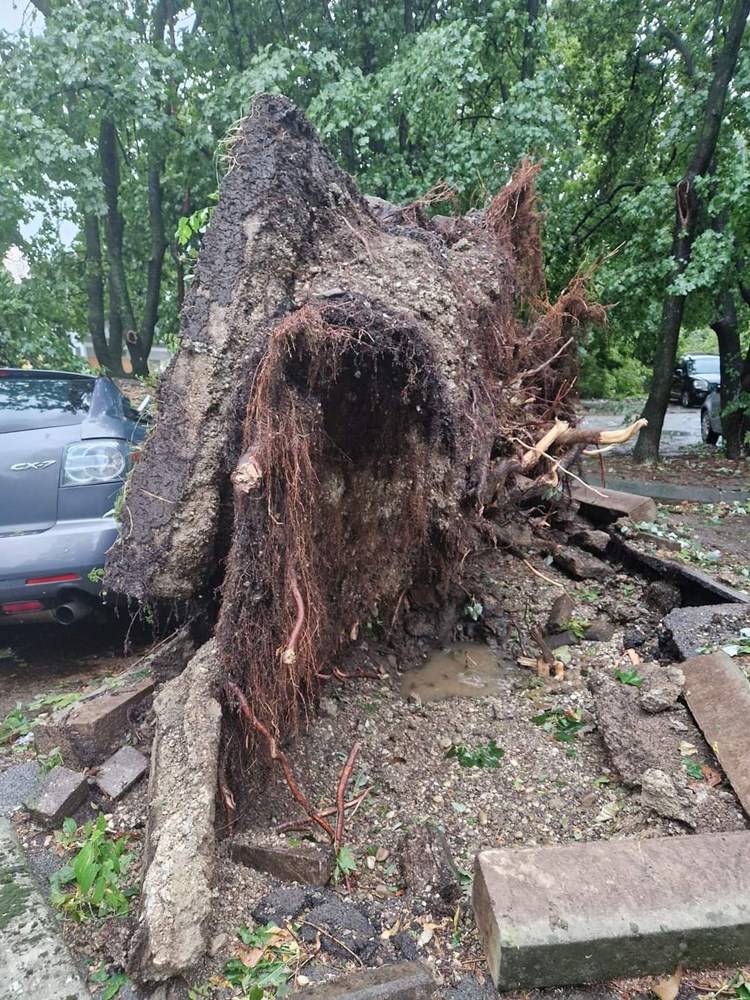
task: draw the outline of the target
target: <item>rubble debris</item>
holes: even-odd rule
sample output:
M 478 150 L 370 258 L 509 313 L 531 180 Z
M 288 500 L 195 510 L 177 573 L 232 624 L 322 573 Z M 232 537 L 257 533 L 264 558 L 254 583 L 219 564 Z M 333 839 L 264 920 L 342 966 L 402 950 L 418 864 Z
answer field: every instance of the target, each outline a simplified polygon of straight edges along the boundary
M 53 828 L 59 826 L 65 817 L 70 816 L 86 801 L 89 793 L 88 781 L 85 775 L 62 765 L 58 765 L 50 770 L 46 777 L 25 802 L 25 807 L 33 820 L 43 826 Z
M 152 651 L 138 663 L 138 668 L 147 671 L 149 676 L 154 680 L 155 684 L 160 685 L 180 674 L 195 653 L 196 649 L 196 644 L 190 630 L 190 626 L 186 625 L 164 640 Z
M 685 680 L 685 698 L 691 712 L 720 763 L 746 813 L 750 815 L 750 739 L 750 683 L 734 661 L 723 652 L 693 657 L 682 664 Z
M 644 591 L 643 600 L 647 607 L 653 608 L 663 616 L 669 614 L 672 610 L 681 606 L 682 602 L 682 594 L 678 586 L 665 580 L 656 580 L 648 584 Z
M 427 1000 L 435 993 L 437 985 L 427 964 L 419 961 L 406 961 L 398 963 L 386 965 L 376 969 L 359 970 L 346 976 L 327 983 L 303 990 L 295 994 L 297 1000 Z
M 296 918 L 310 903 L 310 893 L 303 888 L 295 886 L 286 886 L 271 891 L 258 900 L 252 912 L 253 918 L 261 925 L 271 923 L 280 927 L 287 921 Z
M 597 556 L 604 557 L 610 543 L 611 538 L 608 532 L 596 529 L 584 529 L 573 534 L 572 541 L 585 550 Z
M 2 958 L 2 995 L 5 1000 L 62 1000 L 91 1000 L 91 996 L 63 940 L 58 923 L 49 909 L 27 864 L 26 858 L 10 823 L 0 817 L 0 954 Z
M 234 839 L 230 847 L 230 853 L 233 860 L 254 869 L 268 873 L 285 882 L 296 882 L 306 885 L 322 886 L 327 884 L 332 874 L 334 859 L 332 850 L 309 847 L 281 847 L 249 843 L 239 837 Z
M 15 811 L 21 807 L 24 801 L 31 798 L 39 783 L 43 778 L 42 770 L 34 760 L 13 765 L 0 772 L 0 817 L 10 817 Z
M 563 631 L 573 616 L 575 606 L 573 600 L 567 593 L 563 593 L 556 598 L 550 610 L 545 629 L 545 634 L 549 636 L 556 634 Z
M 206 952 L 215 852 L 214 823 L 221 712 L 216 696 L 218 669 L 215 640 L 211 640 L 199 649 L 183 673 L 164 686 L 154 702 L 156 728 L 152 752 L 149 791 L 150 802 L 145 849 L 145 866 L 137 928 L 130 958 L 132 975 L 144 980 L 165 980 L 193 966 Z
M 688 955 L 691 966 L 741 965 L 747 961 L 750 936 L 750 835 L 749 831 L 679 838 L 623 839 L 538 848 L 490 850 L 476 855 L 473 895 L 474 911 L 493 980 L 498 988 L 511 991 L 672 972 Z
M 554 562 L 562 569 L 576 580 L 605 580 L 615 575 L 613 568 L 593 555 L 587 554 L 576 548 L 570 546 L 559 549 L 553 554 Z
M 707 646 L 720 645 L 736 637 L 742 628 L 750 627 L 750 606 L 739 604 L 712 604 L 693 607 L 675 608 L 663 619 L 661 627 L 660 645 L 668 655 L 672 655 L 683 661 L 694 656 Z
M 657 507 L 655 502 L 649 498 L 613 490 L 605 487 L 593 486 L 574 483 L 571 489 L 571 498 L 580 504 L 583 513 L 592 520 L 607 523 L 615 520 L 620 517 L 626 517 L 635 522 L 654 522 L 657 516 Z
M 694 826 L 694 800 L 685 780 L 679 782 L 664 771 L 657 768 L 649 768 L 641 777 L 641 801 L 644 807 L 652 810 L 661 816 L 682 822 L 690 826 Z
M 401 848 L 401 860 L 405 883 L 408 889 L 414 896 L 427 902 L 436 914 L 452 914 L 462 895 L 460 876 L 452 857 L 445 834 L 434 824 L 429 822 L 417 826 L 403 838 Z
M 124 746 L 109 758 L 99 769 L 95 779 L 97 785 L 103 793 L 112 799 L 118 799 L 123 795 L 146 773 L 149 763 L 147 757 L 131 746 Z
M 672 708 L 677 700 L 681 696 L 685 681 L 684 673 L 678 665 L 669 665 L 663 666 L 657 663 L 639 665 L 638 669 L 644 680 L 639 690 L 641 706 L 649 713 L 657 713 Z
M 35 745 L 44 753 L 58 747 L 66 763 L 81 767 L 97 766 L 120 747 L 129 722 L 130 713 L 154 691 L 154 679 L 144 676 L 140 670 L 118 677 L 116 686 L 103 686 L 71 705 L 54 713 L 46 723 L 35 728 Z
M 612 638 L 614 634 L 614 626 L 606 617 L 600 617 L 593 620 L 586 628 L 584 632 L 583 637 L 586 641 L 609 642 Z
M 305 942 L 311 943 L 319 938 L 322 949 L 340 959 L 349 960 L 354 956 L 364 962 L 370 962 L 381 945 L 376 930 L 367 916 L 359 906 L 334 899 L 313 908 L 305 917 L 301 926 L 300 935 Z

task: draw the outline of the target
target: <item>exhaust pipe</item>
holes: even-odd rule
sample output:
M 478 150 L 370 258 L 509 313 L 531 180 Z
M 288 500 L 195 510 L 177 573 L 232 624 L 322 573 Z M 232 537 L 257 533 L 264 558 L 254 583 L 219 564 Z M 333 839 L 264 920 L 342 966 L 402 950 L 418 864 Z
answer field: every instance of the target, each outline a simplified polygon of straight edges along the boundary
M 70 625 L 88 616 L 91 612 L 93 608 L 92 603 L 88 600 L 81 597 L 75 596 L 65 603 L 58 606 L 53 610 L 53 618 L 61 625 Z

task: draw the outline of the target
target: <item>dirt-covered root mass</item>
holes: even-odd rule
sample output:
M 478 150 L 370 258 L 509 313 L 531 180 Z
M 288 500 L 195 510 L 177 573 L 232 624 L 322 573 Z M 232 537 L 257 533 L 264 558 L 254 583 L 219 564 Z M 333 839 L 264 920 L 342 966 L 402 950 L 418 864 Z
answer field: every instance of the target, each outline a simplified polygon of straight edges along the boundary
M 582 323 L 603 318 L 602 308 L 589 306 L 579 277 L 551 304 L 545 288 L 534 182 L 537 168 L 527 162 L 481 213 L 429 220 L 424 207 L 441 194 L 401 208 L 365 200 L 332 160 L 302 114 L 283 97 L 261 95 L 240 127 L 229 153 L 230 166 L 184 309 L 181 348 L 162 384 L 157 423 L 126 492 L 121 540 L 108 559 L 108 586 L 142 598 L 202 598 L 215 616 L 226 730 L 221 781 L 229 820 L 241 799 L 248 762 L 296 732 L 348 643 L 372 621 L 394 620 L 415 583 L 441 594 L 479 531 L 529 479 L 558 480 L 546 448 L 563 447 L 575 372 L 575 340 Z M 238 695 L 244 696 L 242 740 L 237 738 Z M 541 451 L 529 450 L 540 438 L 548 443 Z

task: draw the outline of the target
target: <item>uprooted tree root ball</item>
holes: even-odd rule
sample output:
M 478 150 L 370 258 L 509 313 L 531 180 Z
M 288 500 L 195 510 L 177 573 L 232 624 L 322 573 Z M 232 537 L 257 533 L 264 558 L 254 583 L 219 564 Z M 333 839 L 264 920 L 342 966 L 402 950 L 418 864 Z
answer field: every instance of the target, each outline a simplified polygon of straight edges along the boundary
M 577 276 L 554 303 L 546 295 L 534 182 L 538 168 L 526 162 L 484 212 L 427 218 L 425 208 L 450 195 L 444 188 L 404 208 L 363 198 L 327 154 L 305 117 L 283 97 L 261 95 L 240 129 L 183 313 L 181 347 L 160 388 L 158 420 L 126 491 L 122 536 L 108 561 L 108 586 L 143 599 L 196 599 L 216 626 L 216 687 L 224 718 L 218 781 L 226 826 L 240 824 L 251 784 L 271 759 L 289 767 L 282 748 L 311 716 L 323 682 L 339 669 L 344 647 L 375 619 L 395 623 L 414 584 L 444 595 L 468 551 L 512 505 L 562 486 L 569 463 L 597 436 L 571 430 L 577 339 L 586 323 L 605 321 L 605 310 L 587 301 L 585 276 Z M 337 827 L 321 822 L 340 841 L 347 776 L 341 773 Z M 310 813 L 297 777 L 288 773 L 289 785 Z

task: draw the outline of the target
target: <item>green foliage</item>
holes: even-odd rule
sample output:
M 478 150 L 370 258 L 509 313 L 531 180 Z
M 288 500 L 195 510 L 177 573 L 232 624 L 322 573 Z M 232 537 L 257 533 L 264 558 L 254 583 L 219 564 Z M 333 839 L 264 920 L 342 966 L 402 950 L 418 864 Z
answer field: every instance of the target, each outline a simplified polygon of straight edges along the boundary
M 240 958 L 235 958 L 226 963 L 223 971 L 225 977 L 232 986 L 240 989 L 247 1000 L 269 1000 L 274 997 L 280 997 L 286 994 L 288 983 L 293 974 L 292 964 L 297 957 L 299 950 L 295 940 L 291 935 L 272 924 L 268 924 L 252 932 L 245 927 L 240 927 L 237 933 L 246 948 L 262 952 L 253 965 L 248 965 Z
M 698 780 L 703 780 L 704 776 L 703 771 L 700 764 L 689 757 L 682 757 L 681 762 L 689 777 Z
M 546 732 L 552 733 L 557 741 L 565 743 L 570 743 L 576 740 L 578 733 L 584 728 L 585 724 L 582 720 L 582 710 L 561 709 L 559 708 L 546 711 L 531 718 L 532 723 L 542 727 Z
M 341 846 L 336 853 L 333 875 L 333 881 L 337 884 L 348 879 L 351 874 L 356 871 L 357 866 L 356 859 L 351 849 L 345 846 Z
M 505 751 L 497 745 L 495 740 L 491 739 L 486 745 L 471 749 L 461 744 L 454 744 L 447 750 L 446 757 L 456 759 L 462 767 L 498 768 Z
M 625 670 L 617 669 L 614 672 L 614 676 L 616 680 L 625 685 L 640 688 L 645 680 L 636 669 Z
M 0 745 L 13 741 L 19 737 L 23 736 L 30 732 L 34 722 L 24 714 L 23 707 L 19 705 L 8 713 L 4 719 L 0 723 Z
M 89 822 L 80 830 L 75 829 L 75 822 L 66 818 L 60 840 L 66 846 L 78 845 L 79 849 L 72 862 L 62 867 L 52 878 L 51 902 L 77 923 L 94 917 L 125 916 L 129 913 L 130 899 L 138 890 L 127 884 L 127 875 L 134 855 L 128 851 L 128 835 L 110 837 L 106 831 L 107 819 L 101 814 L 94 823 Z
M 64 765 L 64 761 L 60 747 L 52 747 L 47 754 L 37 754 L 37 762 L 42 773 L 47 773 L 55 767 Z
M 119 994 L 121 989 L 131 982 L 128 976 L 122 971 L 109 972 L 103 963 L 95 969 L 89 976 L 89 981 L 101 989 L 97 994 L 97 1000 L 111 1000 Z
M 469 619 L 475 622 L 479 621 L 481 619 L 484 609 L 482 603 L 475 598 L 473 596 L 470 601 L 464 606 L 464 615 Z

